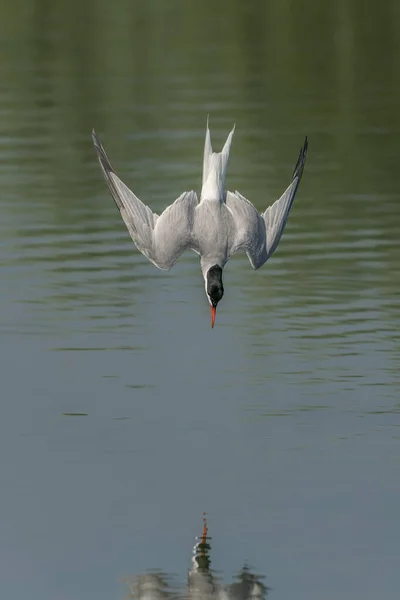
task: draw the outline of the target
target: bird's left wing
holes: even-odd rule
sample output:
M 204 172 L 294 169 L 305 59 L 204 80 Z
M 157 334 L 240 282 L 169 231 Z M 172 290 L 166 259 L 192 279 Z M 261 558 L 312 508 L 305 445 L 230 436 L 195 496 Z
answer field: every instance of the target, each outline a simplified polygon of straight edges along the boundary
M 226 206 L 233 218 L 234 225 L 232 238 L 229 250 L 230 256 L 239 250 L 245 251 L 253 268 L 257 269 L 260 266 L 265 263 L 265 223 L 258 212 L 249 200 L 248 200 L 237 191 L 235 193 L 227 191 L 226 196 Z
M 170 206 L 160 216 L 152 212 L 119 178 L 114 171 L 97 134 L 93 130 L 92 138 L 103 174 L 112 196 L 119 210 L 132 239 L 139 251 L 147 257 L 158 268 L 166 270 L 170 269 L 185 249 L 192 248 L 193 242 L 191 234 L 194 210 L 197 205 L 197 196 L 195 192 L 185 192 Z
M 226 205 L 234 219 L 236 232 L 231 250 L 231 254 L 240 249 L 245 250 L 253 268 L 258 269 L 269 259 L 277 247 L 285 226 L 297 191 L 301 180 L 307 153 L 308 143 L 306 138 L 294 170 L 291 183 L 281 197 L 264 212 L 260 215 L 252 204 L 238 192 L 226 192 Z
M 303 147 L 300 150 L 299 156 L 293 173 L 292 180 L 289 186 L 279 199 L 271 206 L 267 208 L 265 212 L 261 215 L 265 223 L 266 229 L 266 247 L 267 259 L 272 255 L 278 245 L 288 218 L 292 206 L 301 181 L 307 154 L 308 145 L 308 141 L 306 136 Z

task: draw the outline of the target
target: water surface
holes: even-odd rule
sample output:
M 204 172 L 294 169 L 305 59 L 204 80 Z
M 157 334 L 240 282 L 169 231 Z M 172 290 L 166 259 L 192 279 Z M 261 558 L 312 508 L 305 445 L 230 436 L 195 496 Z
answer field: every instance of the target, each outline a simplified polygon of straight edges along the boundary
M 185 581 L 190 564 L 189 554 L 202 512 L 207 511 L 213 542 L 213 564 L 227 585 L 245 564 L 266 577 L 272 599 L 396 599 L 398 595 L 400 401 L 398 144 L 400 85 L 398 5 L 395 0 L 366 7 L 362 2 L 344 0 L 325 6 L 315 2 L 161 2 L 44 2 L 7 3 L 1 21 L 0 157 L 2 290 L 0 301 L 1 409 L 0 590 L 7 599 L 73 600 L 121 598 L 128 589 L 118 580 L 156 569 Z M 234 256 L 225 269 L 225 296 L 218 309 L 216 328 L 212 330 L 197 256 L 188 254 L 168 273 L 158 271 L 134 248 L 103 181 L 89 136 L 95 125 L 120 177 L 158 212 L 187 189 L 200 189 L 203 141 L 208 113 L 216 149 L 237 122 L 227 181 L 263 210 L 286 189 L 305 134 L 311 143 L 304 178 L 282 241 L 271 262 L 255 273 L 244 255 Z

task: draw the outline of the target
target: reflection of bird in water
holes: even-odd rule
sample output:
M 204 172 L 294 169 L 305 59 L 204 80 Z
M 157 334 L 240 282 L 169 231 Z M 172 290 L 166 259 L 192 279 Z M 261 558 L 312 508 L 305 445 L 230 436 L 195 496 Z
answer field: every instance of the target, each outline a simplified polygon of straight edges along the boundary
M 215 582 L 212 572 L 210 568 L 211 564 L 210 553 L 211 547 L 209 543 L 208 530 L 206 519 L 204 514 L 203 523 L 203 532 L 201 538 L 195 545 L 193 549 L 192 566 L 188 574 L 187 595 L 190 600 L 201 600 L 222 598 L 220 594 L 221 590 L 217 582 Z
M 262 600 L 268 595 L 269 588 L 260 581 L 261 577 L 250 572 L 250 570 L 245 565 L 237 577 L 238 581 L 235 583 L 228 586 L 228 590 L 227 597 L 231 600 Z
M 172 598 L 171 594 L 168 590 L 168 577 L 162 573 L 154 572 L 148 572 L 150 573 L 141 574 L 134 577 L 129 581 L 129 585 L 130 591 L 129 598 L 133 598 L 143 600 L 164 600 Z
M 180 599 L 191 600 L 265 600 L 270 589 L 262 583 L 263 577 L 253 574 L 246 565 L 236 577 L 237 581 L 228 585 L 222 584 L 215 576 L 211 568 L 211 560 L 210 555 L 211 547 L 209 542 L 207 522 L 204 515 L 202 536 L 198 538 L 193 550 L 192 565 L 188 573 L 187 584 L 183 590 L 172 589 L 169 582 L 171 578 L 167 574 L 160 572 L 151 572 L 139 575 L 131 579 L 129 583 L 130 591 L 129 598 L 137 600 L 176 600 Z

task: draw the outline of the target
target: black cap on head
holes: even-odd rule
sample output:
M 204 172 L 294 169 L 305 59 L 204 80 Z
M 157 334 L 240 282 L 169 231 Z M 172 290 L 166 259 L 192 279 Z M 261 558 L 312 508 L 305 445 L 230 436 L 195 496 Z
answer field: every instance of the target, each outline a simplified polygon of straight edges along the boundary
M 222 280 L 222 268 L 218 265 L 214 265 L 208 270 L 207 275 L 207 293 L 214 308 L 216 307 L 218 303 L 223 297 L 224 291 Z

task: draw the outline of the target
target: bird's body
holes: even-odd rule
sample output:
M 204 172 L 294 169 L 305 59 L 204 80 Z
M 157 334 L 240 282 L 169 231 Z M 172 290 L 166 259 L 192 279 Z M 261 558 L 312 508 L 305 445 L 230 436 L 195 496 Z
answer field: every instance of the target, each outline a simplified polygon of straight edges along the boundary
M 245 251 L 253 268 L 258 269 L 268 260 L 278 245 L 302 176 L 307 150 L 307 138 L 300 153 L 290 185 L 281 197 L 263 213 L 259 214 L 253 205 L 238 192 L 225 191 L 226 172 L 234 129 L 230 133 L 221 152 L 217 153 L 212 151 L 209 129 L 207 125 L 203 165 L 203 177 L 200 202 L 195 191 L 185 192 L 159 216 L 151 211 L 116 175 L 97 136 L 93 130 L 93 141 L 105 179 L 116 204 L 136 246 L 157 268 L 169 270 L 184 251 L 190 249 L 200 255 L 200 263 L 214 324 L 216 306 L 223 295 L 222 270 L 232 255 L 239 250 Z

